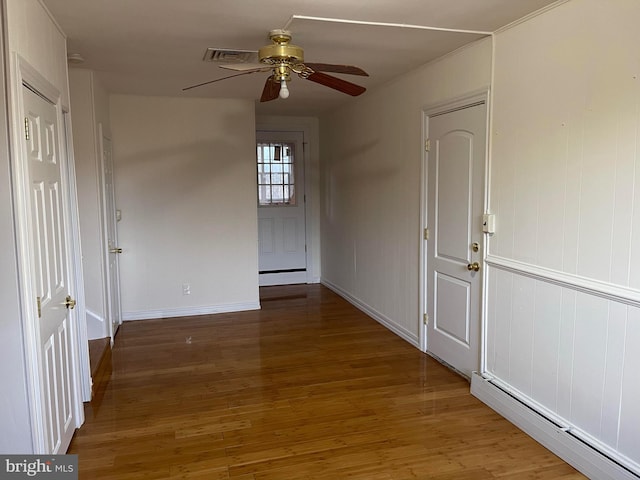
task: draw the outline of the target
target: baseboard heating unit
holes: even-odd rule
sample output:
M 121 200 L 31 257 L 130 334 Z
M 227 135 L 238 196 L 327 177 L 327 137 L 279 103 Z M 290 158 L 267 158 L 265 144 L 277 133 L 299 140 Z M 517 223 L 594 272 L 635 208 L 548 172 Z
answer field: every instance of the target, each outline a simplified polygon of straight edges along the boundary
M 471 393 L 477 398 L 518 427 L 534 439 L 588 477 L 595 480 L 640 480 L 640 470 L 636 465 L 629 465 L 590 442 L 585 435 L 570 427 L 562 425 L 558 420 L 545 415 L 520 399 L 497 381 L 488 376 L 483 376 L 474 372 L 472 376 L 471 387 Z

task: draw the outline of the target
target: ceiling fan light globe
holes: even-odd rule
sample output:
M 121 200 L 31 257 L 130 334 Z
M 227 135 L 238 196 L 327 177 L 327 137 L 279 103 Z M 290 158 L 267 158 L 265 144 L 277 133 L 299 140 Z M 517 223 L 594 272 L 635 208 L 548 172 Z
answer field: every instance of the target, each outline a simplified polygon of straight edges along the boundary
M 280 89 L 279 94 L 280 99 L 284 99 L 288 98 L 290 93 L 285 80 L 282 80 Z

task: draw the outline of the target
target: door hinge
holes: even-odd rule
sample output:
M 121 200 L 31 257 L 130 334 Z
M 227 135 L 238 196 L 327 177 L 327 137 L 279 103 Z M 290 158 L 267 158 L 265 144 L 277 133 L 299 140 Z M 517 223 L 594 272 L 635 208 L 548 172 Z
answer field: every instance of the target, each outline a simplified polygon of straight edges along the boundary
M 42 314 L 41 302 L 41 298 L 39 295 L 37 298 L 37 310 L 38 318 L 41 318 Z
M 429 323 L 429 317 L 427 313 L 424 313 L 423 316 L 423 321 L 424 325 L 428 325 Z
M 429 240 L 429 229 L 427 228 L 425 228 L 423 234 L 424 241 L 425 240 Z
M 427 139 L 425 142 L 425 151 L 428 152 L 430 151 L 431 145 L 430 139 Z
M 29 118 L 27 117 L 25 117 L 24 122 L 25 134 L 25 138 L 27 141 L 30 140 L 30 129 Z

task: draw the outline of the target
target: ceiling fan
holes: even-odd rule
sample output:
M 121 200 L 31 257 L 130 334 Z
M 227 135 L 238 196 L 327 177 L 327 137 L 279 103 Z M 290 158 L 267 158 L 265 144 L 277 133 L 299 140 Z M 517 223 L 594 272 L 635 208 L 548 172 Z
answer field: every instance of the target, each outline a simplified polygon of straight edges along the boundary
M 356 97 L 367 90 L 363 87 L 323 72 L 327 72 L 364 76 L 369 75 L 359 67 L 348 65 L 338 65 L 322 63 L 310 63 L 304 62 L 304 53 L 302 48 L 291 44 L 291 32 L 282 29 L 270 30 L 269 37 L 272 43 L 259 49 L 258 54 L 260 64 L 237 64 L 221 65 L 219 67 L 242 72 L 236 74 L 183 88 L 183 91 L 231 78 L 252 73 L 272 71 L 270 76 L 266 80 L 260 101 L 264 102 L 273 100 L 277 98 L 286 98 L 290 95 L 287 84 L 291 79 L 291 74 L 295 73 L 300 77 Z

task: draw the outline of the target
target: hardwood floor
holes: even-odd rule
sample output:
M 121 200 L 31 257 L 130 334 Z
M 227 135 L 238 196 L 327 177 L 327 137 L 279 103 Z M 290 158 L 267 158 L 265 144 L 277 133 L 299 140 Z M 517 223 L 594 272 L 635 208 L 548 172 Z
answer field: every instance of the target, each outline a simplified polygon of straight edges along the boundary
M 100 400 L 86 407 L 87 422 L 75 435 L 69 453 L 79 454 L 80 479 L 150 479 L 317 480 L 486 479 L 572 479 L 585 478 L 469 394 L 469 383 L 360 312 L 323 286 L 269 287 L 261 290 L 262 311 L 185 318 L 129 322 L 121 326 L 112 354 L 113 373 Z

